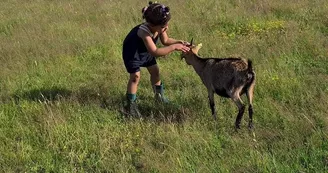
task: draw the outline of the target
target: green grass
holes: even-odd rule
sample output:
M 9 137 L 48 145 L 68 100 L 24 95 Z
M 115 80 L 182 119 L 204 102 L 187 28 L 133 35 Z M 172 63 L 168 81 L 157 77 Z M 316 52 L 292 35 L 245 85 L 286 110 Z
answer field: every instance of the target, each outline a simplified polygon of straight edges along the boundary
M 162 1 L 172 9 L 172 19 L 170 23 L 169 35 L 174 38 L 188 40 L 194 38 L 195 42 L 204 44 L 199 55 L 206 57 L 226 57 L 232 55 L 240 55 L 252 59 L 257 76 L 254 101 L 254 120 L 255 128 L 252 132 L 247 129 L 248 114 L 244 115 L 241 131 L 235 132 L 234 125 L 237 109 L 231 100 L 216 97 L 216 105 L 218 113 L 218 121 L 214 122 L 208 105 L 206 89 L 193 69 L 180 59 L 179 53 L 172 53 L 165 59 L 158 60 L 167 95 L 173 104 L 164 106 L 155 104 L 147 70 L 142 69 L 141 80 L 138 92 L 138 104 L 144 117 L 140 119 L 123 118 L 120 112 L 128 78 L 121 56 L 122 41 L 131 28 L 142 21 L 140 9 L 148 2 L 131 1 L 86 1 L 42 0 L 34 1 L 2 0 L 0 6 L 0 172 L 287 172 L 328 172 L 328 60 L 328 4 L 325 0 L 273 1 L 200 0 L 188 1 Z

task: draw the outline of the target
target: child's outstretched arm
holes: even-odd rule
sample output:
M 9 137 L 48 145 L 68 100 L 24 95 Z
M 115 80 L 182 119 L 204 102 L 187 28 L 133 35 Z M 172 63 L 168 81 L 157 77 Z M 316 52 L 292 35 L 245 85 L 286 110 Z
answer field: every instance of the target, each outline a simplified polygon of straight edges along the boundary
M 164 32 L 160 34 L 160 37 L 162 44 L 166 46 L 179 43 L 182 44 L 187 45 L 188 43 L 188 42 L 181 40 L 177 40 L 173 38 L 170 38 L 165 30 Z
M 153 41 L 151 37 L 148 33 L 147 33 L 142 32 L 137 34 L 142 38 L 145 45 L 148 51 L 151 55 L 156 57 L 160 56 L 164 56 L 176 50 L 186 52 L 190 50 L 190 48 L 185 45 L 181 43 L 174 43 L 164 47 L 158 48 Z

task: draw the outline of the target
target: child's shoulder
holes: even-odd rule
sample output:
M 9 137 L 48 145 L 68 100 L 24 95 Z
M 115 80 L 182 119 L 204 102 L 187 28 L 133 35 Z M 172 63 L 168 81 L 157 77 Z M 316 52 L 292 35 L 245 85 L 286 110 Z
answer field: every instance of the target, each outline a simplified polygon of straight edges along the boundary
M 143 24 L 138 25 L 138 31 L 137 33 L 139 37 L 144 37 L 148 36 L 153 37 L 154 35 L 150 30 L 147 25 L 146 23 L 141 23 Z

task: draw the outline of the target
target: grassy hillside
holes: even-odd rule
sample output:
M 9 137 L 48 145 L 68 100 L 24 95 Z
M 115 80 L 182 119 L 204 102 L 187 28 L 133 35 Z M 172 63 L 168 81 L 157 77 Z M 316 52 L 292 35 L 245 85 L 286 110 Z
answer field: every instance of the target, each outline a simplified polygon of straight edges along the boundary
M 42 0 L 28 1 L 12 0 L 1 0 L 0 5 L 0 167 L 1 172 L 287 172 L 328 172 L 328 2 L 324 0 L 274 0 L 253 0 L 249 1 L 225 0 L 161 1 L 171 7 L 172 19 L 170 23 L 169 35 L 174 38 L 186 40 L 193 38 L 195 42 L 204 44 L 199 53 L 205 57 L 226 57 L 232 55 L 240 55 L 252 59 L 257 76 L 254 101 L 254 131 L 249 131 L 247 127 L 248 115 L 244 115 L 241 130 L 235 133 L 234 126 L 237 109 L 231 100 L 216 97 L 216 105 L 218 112 L 218 121 L 214 122 L 208 105 L 206 89 L 192 68 L 181 60 L 178 52 L 172 53 L 166 58 L 157 59 L 166 88 L 166 93 L 172 103 L 168 105 L 157 105 L 153 103 L 153 96 L 147 69 L 142 69 L 140 86 L 138 92 L 138 103 L 143 115 L 143 119 L 125 119 L 120 113 L 128 79 L 121 56 L 122 41 L 132 27 L 142 22 L 141 9 L 148 1 L 123 0 L 125 1 L 99 0 L 90 1 Z

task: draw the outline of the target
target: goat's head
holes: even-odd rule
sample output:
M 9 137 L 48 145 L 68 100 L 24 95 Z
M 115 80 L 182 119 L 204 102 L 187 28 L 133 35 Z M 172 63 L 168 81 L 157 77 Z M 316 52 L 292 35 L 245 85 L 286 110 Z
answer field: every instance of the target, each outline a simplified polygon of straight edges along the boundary
M 198 56 L 198 52 L 199 50 L 202 46 L 202 44 L 201 43 L 196 46 L 197 45 L 193 45 L 193 39 L 191 39 L 191 41 L 189 45 L 187 45 L 190 49 L 190 51 L 186 52 L 182 52 L 181 57 L 182 60 L 184 58 L 185 59 L 187 64 L 190 65 L 191 65 L 190 62 L 192 59 L 193 58 L 196 56 L 194 55 Z

